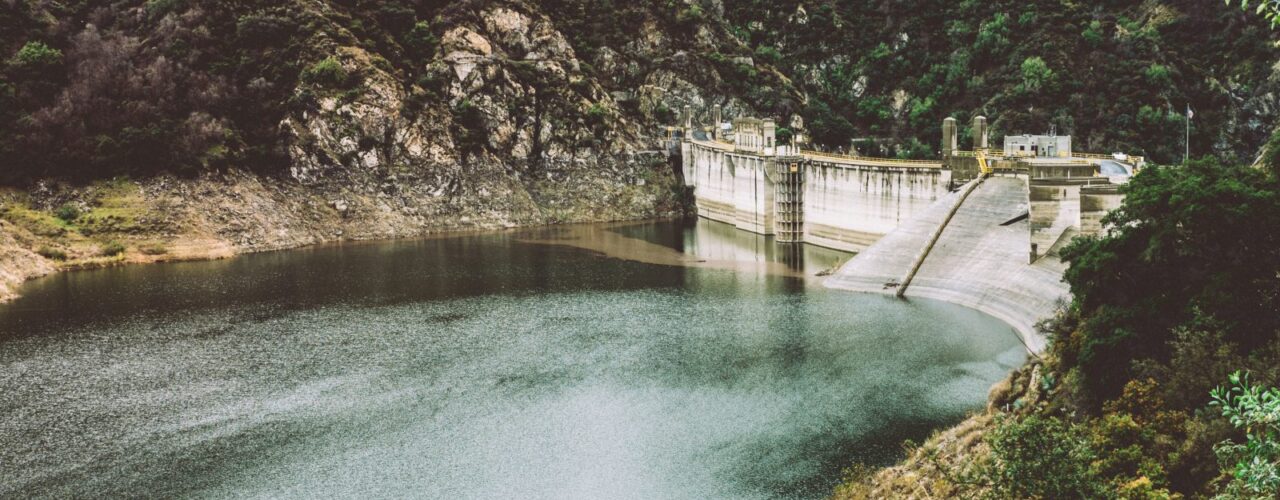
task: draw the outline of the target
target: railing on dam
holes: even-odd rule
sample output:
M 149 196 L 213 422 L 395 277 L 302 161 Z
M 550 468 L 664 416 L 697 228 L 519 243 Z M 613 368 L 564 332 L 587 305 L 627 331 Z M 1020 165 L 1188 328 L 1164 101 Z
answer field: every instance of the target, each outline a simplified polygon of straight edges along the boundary
M 944 166 L 942 162 L 933 160 L 915 160 L 847 155 L 799 149 L 799 155 L 809 160 L 842 164 L 918 168 L 933 168 L 940 169 Z M 703 147 L 729 152 L 736 152 L 766 156 L 773 152 L 771 148 L 743 148 L 731 143 L 721 141 L 691 140 L 690 142 Z
M 1073 152 L 1069 157 L 1039 157 L 1047 159 L 1057 159 L 1087 163 L 1091 160 L 1110 160 L 1123 161 L 1135 165 L 1141 165 L 1146 161 L 1144 157 L 1140 156 L 1126 155 L 1124 160 L 1116 160 L 1115 154 L 1106 154 L 1084 153 Z M 1036 158 L 1037 156 L 1031 152 L 1015 152 L 1007 153 L 1001 150 L 986 150 L 985 155 L 989 158 Z M 971 158 L 976 157 L 976 152 L 972 151 L 953 151 L 952 155 L 958 157 L 967 157 Z
M 942 162 L 930 160 L 917 160 L 856 156 L 822 152 L 807 150 L 800 150 L 804 157 L 826 161 L 832 161 L 863 165 L 878 165 L 925 168 L 943 168 Z

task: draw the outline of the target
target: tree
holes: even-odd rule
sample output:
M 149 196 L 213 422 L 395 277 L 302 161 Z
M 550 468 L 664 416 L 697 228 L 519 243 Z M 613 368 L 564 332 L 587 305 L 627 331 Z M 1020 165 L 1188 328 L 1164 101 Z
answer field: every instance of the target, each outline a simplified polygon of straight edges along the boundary
M 43 73 L 58 67 L 62 62 L 63 54 L 60 50 L 53 48 L 40 41 L 30 41 L 23 46 L 13 57 L 10 61 L 11 67 L 18 71 L 33 73 Z
M 1103 219 L 1110 232 L 1106 237 L 1078 239 L 1063 252 L 1070 265 L 1065 275 L 1074 297 L 1073 306 L 1084 322 L 1078 329 L 1055 341 L 1055 350 L 1066 366 L 1080 370 L 1086 395 L 1100 401 L 1117 396 L 1130 377 L 1133 362 L 1140 360 L 1168 361 L 1177 328 L 1214 322 L 1222 328 L 1224 339 L 1247 351 L 1265 344 L 1280 331 L 1280 264 L 1280 235 L 1269 228 L 1280 227 L 1280 183 L 1269 171 L 1242 166 L 1225 166 L 1214 160 L 1199 160 L 1180 168 L 1150 167 L 1141 172 L 1124 188 L 1126 198 L 1122 206 Z
M 1021 65 L 1021 73 L 1023 81 L 1022 86 L 1023 90 L 1030 92 L 1035 92 L 1045 88 L 1052 83 L 1054 75 L 1053 70 L 1049 68 L 1046 62 L 1040 56 L 1034 56 L 1026 58 Z

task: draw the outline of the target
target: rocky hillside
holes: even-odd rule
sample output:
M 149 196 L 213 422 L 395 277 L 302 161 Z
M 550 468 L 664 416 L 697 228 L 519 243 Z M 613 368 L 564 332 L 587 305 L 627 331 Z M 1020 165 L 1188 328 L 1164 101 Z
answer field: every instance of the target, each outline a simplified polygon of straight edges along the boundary
M 0 3 L 0 213 L 13 255 L 56 257 L 23 269 L 76 266 L 110 257 L 143 260 L 186 241 L 208 241 L 211 256 L 336 239 L 409 235 L 433 230 L 643 217 L 680 212 L 687 198 L 664 154 L 663 132 L 686 104 L 702 114 L 714 103 L 731 115 L 760 114 L 806 130 L 821 146 L 848 146 L 852 138 L 863 153 L 915 157 L 935 155 L 940 119 L 986 114 L 998 134 L 1055 129 L 1076 135 L 1079 149 L 1144 153 L 1161 162 L 1178 158 L 1185 105 L 1195 108 L 1192 151 L 1242 157 L 1255 151 L 1276 121 L 1278 38 L 1262 20 L 1206 0 L 1072 3 L 1052 2 L 831 1 L 731 2 L 716 0 L 287 0 L 283 1 L 119 0 L 107 2 L 14 0 Z
M 10 52 L 0 84 L 0 183 L 0 215 L 8 269 L 0 288 L 49 269 L 180 258 L 201 258 L 342 239 L 405 236 L 436 230 L 640 218 L 682 213 L 688 200 L 666 155 L 663 125 L 675 121 L 675 109 L 723 104 L 739 113 L 752 113 L 703 55 L 747 51 L 714 16 L 687 18 L 664 6 L 628 6 L 609 11 L 598 6 L 514 1 L 414 2 L 354 1 L 217 2 L 149 0 L 96 6 L 84 3 L 10 2 L 0 5 L 0 52 Z M 603 40 L 581 36 L 591 23 L 626 21 L 629 36 Z M 759 80 L 798 100 L 785 78 L 763 66 Z

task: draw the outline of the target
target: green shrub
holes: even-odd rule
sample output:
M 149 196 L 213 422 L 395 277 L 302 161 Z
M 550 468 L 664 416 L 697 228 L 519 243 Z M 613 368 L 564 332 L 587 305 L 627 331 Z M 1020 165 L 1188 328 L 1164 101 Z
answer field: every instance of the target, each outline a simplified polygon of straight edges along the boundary
M 1085 41 L 1091 45 L 1099 45 L 1103 39 L 1104 34 L 1102 23 L 1097 20 L 1093 20 L 1081 34 Z
M 1211 393 L 1211 406 L 1220 407 L 1223 415 L 1238 429 L 1246 431 L 1246 444 L 1238 444 L 1232 441 L 1224 441 L 1214 448 L 1231 480 L 1225 487 L 1221 498 L 1280 498 L 1280 389 L 1252 385 L 1245 374 L 1237 372 L 1228 377 L 1232 386 L 1215 388 Z
M 112 257 L 125 253 L 126 248 L 123 244 L 117 241 L 110 241 L 103 245 L 100 250 L 99 255 L 105 257 Z
M 757 61 L 766 64 L 776 66 L 782 61 L 782 54 L 774 47 L 765 45 L 761 45 L 755 49 L 755 57 Z
M 1169 67 L 1156 63 L 1152 63 L 1145 71 L 1146 78 L 1153 86 L 1160 87 L 1167 87 L 1172 85 Z
M 10 64 L 16 68 L 24 70 L 42 70 L 60 65 L 63 57 L 62 52 L 39 41 L 29 41 L 10 59 Z
M 1021 65 L 1021 72 L 1023 81 L 1022 86 L 1024 90 L 1032 92 L 1040 90 L 1046 87 L 1052 82 L 1054 75 L 1053 70 L 1049 68 L 1046 62 L 1040 56 L 1034 56 L 1026 58 Z
M 70 203 L 66 203 L 61 206 L 55 211 L 55 215 L 60 219 L 67 222 L 71 222 L 77 219 L 81 214 L 81 212 L 77 206 Z
M 1054 350 L 1065 365 L 1081 371 L 1084 393 L 1099 402 L 1116 397 L 1131 378 L 1136 361 L 1168 362 L 1173 357 L 1180 327 L 1202 326 L 1211 321 L 1212 330 L 1222 332 L 1222 341 L 1246 352 L 1263 347 L 1280 329 L 1280 316 L 1276 315 L 1274 299 L 1280 292 L 1280 233 L 1258 229 L 1280 227 L 1280 186 L 1268 171 L 1213 161 L 1193 161 L 1179 168 L 1147 167 L 1126 185 L 1123 206 L 1103 219 L 1112 232 L 1105 238 L 1078 238 L 1062 253 L 1070 265 L 1065 275 L 1083 322 L 1080 327 L 1054 342 Z
M 182 6 L 185 0 L 149 0 L 145 3 L 144 8 L 148 16 L 155 18 L 162 17 L 172 12 L 177 12 Z
M 417 22 L 405 37 L 404 44 L 411 57 L 418 61 L 425 61 L 429 59 L 435 51 L 439 41 L 433 33 L 429 23 L 425 22 Z
M 1096 458 L 1096 454 L 1085 437 L 1069 424 L 1057 418 L 1032 415 L 1020 421 L 1012 420 L 1002 422 L 987 438 L 993 460 L 990 468 L 983 474 L 991 486 L 994 497 L 1001 498 L 1103 498 L 1103 487 L 1090 465 Z
M 608 110 L 598 103 L 594 103 L 588 108 L 587 113 L 588 118 L 593 122 L 598 122 L 602 121 L 608 116 Z
M 336 57 L 331 56 L 316 63 L 305 69 L 302 75 L 302 80 L 307 83 L 321 87 L 335 89 L 340 89 L 347 88 L 351 76 Z

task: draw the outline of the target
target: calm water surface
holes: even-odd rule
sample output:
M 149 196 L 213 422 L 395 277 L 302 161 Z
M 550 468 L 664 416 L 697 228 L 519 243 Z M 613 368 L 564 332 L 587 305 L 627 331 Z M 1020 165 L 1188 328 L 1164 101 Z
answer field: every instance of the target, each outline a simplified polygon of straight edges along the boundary
M 885 464 L 900 458 L 903 439 L 918 439 L 982 406 L 988 387 L 1026 357 L 1012 329 L 988 316 L 944 303 L 827 291 L 813 275 L 849 256 L 808 246 L 791 252 L 719 224 L 703 221 L 572 227 L 328 247 L 247 256 L 223 261 L 139 266 L 61 274 L 27 284 L 23 298 L 0 311 L 0 497 L 405 498 L 815 498 L 827 495 L 843 467 L 855 462 Z

